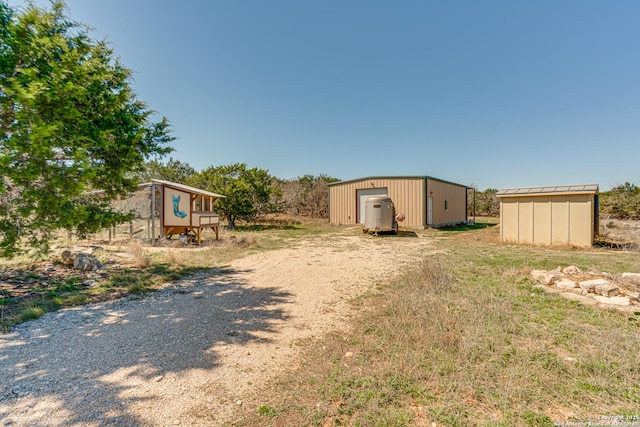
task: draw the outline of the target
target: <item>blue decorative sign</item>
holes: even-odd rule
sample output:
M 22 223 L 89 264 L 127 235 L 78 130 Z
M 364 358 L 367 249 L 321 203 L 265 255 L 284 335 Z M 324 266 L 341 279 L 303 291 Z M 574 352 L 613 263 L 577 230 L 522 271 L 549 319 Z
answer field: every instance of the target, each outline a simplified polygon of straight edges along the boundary
M 187 213 L 179 210 L 179 205 L 180 197 L 179 195 L 177 196 L 172 196 L 173 206 L 174 215 L 177 217 L 184 218 L 187 216 Z

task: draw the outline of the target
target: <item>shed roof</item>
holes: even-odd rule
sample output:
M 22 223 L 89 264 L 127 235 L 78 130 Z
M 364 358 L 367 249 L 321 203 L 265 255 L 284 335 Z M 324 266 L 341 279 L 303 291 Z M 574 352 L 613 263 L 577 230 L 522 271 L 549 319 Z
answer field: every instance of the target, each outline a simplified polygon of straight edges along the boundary
M 583 184 L 581 185 L 572 185 L 550 186 L 531 187 L 511 188 L 502 189 L 496 193 L 496 197 L 506 197 L 529 196 L 555 195 L 564 194 L 597 194 L 599 190 L 597 184 Z
M 335 182 L 327 184 L 328 186 L 332 186 L 350 183 L 359 181 L 375 179 L 429 179 L 458 186 L 462 187 L 469 188 L 468 186 L 437 178 L 431 176 L 421 175 L 411 175 L 409 176 L 373 176 L 365 177 L 354 179 Z
M 226 196 L 218 194 L 186 185 L 168 181 L 153 179 L 151 183 L 157 184 L 176 189 L 195 194 L 207 196 L 217 198 L 225 198 Z

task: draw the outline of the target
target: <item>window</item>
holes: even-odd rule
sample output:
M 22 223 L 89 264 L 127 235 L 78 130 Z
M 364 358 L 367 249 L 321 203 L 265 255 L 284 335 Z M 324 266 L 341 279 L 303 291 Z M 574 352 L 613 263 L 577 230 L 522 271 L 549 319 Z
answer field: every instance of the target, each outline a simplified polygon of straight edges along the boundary
M 447 211 L 448 211 L 449 203 L 448 205 L 448 200 L 445 199 L 444 202 L 444 210 Z

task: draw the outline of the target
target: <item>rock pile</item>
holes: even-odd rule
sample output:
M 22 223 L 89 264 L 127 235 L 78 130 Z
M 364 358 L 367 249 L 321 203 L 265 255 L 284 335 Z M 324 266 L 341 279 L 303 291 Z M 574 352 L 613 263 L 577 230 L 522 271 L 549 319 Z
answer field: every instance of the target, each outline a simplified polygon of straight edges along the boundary
M 96 271 L 104 269 L 104 265 L 94 255 L 85 253 L 75 253 L 69 250 L 66 250 L 61 253 L 62 262 L 68 265 L 73 266 L 74 269 L 84 271 Z
M 532 270 L 531 275 L 545 290 L 559 293 L 565 297 L 585 303 L 595 305 L 599 304 L 616 308 L 622 308 L 626 311 L 637 311 L 640 304 L 640 273 L 623 273 L 619 275 L 590 271 L 585 273 L 575 266 L 570 266 L 562 269 L 559 267 L 554 270 Z

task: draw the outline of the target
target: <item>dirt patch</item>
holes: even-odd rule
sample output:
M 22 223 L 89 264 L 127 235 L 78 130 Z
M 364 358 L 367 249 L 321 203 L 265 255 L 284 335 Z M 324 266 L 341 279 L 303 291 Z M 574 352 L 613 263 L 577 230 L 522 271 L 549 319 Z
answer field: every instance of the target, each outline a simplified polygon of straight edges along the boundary
M 259 405 L 259 398 L 253 391 L 275 380 L 282 371 L 295 366 L 298 353 L 308 342 L 345 325 L 358 309 L 353 302 L 425 255 L 436 250 L 433 240 L 421 234 L 392 237 L 362 236 L 348 230 L 344 233 L 305 238 L 286 248 L 252 255 L 232 262 L 227 265 L 179 282 L 142 300 L 127 299 L 50 313 L 37 320 L 17 326 L 13 332 L 0 336 L 0 418 L 14 425 L 217 425 L 234 420 L 234 415 L 245 405 Z

